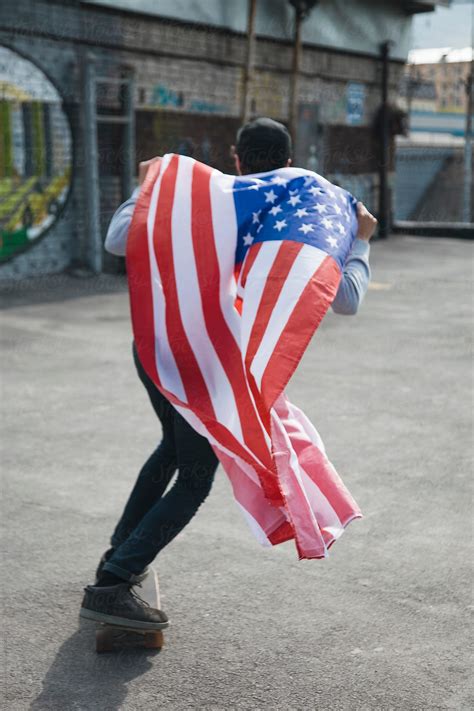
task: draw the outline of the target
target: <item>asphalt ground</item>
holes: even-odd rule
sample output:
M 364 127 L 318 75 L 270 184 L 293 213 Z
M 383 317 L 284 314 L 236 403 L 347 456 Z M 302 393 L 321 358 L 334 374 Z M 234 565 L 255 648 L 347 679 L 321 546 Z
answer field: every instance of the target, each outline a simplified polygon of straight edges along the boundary
M 9 711 L 176 710 L 413 710 L 473 708 L 471 640 L 472 522 L 471 476 L 472 436 L 472 242 L 395 236 L 372 246 L 373 284 L 357 317 L 327 316 L 290 385 L 289 395 L 313 420 L 338 471 L 366 516 L 351 524 L 326 561 L 298 561 L 293 544 L 265 550 L 253 539 L 231 496 L 226 476 L 220 468 L 211 495 L 190 525 L 158 557 L 164 607 L 172 621 L 161 653 L 136 650 L 98 657 L 94 650 L 94 624 L 77 619 L 83 586 L 92 580 L 93 572 L 140 467 L 159 439 L 159 427 L 132 365 L 127 293 L 122 278 L 74 279 L 65 275 L 2 288 L 2 529 L 3 707 Z

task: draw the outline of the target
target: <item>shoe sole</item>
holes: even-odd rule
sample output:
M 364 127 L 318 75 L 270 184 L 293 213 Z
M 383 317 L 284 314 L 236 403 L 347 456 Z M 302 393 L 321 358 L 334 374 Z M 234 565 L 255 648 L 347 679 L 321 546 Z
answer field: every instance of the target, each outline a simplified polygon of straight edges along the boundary
M 141 630 L 145 631 L 166 629 L 169 625 L 169 621 L 156 623 L 130 619 L 102 613 L 86 608 L 81 608 L 79 615 L 83 618 L 110 625 L 111 626 L 123 627 L 127 629 Z

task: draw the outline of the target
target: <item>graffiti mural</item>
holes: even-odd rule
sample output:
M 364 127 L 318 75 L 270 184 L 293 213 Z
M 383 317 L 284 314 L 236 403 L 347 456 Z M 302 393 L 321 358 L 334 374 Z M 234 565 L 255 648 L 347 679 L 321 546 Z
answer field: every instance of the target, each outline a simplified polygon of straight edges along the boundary
M 58 91 L 42 71 L 31 62 L 6 47 L 0 46 L 0 261 L 4 261 L 34 244 L 56 220 L 66 200 L 70 187 L 72 160 L 72 138 L 68 119 L 62 108 L 62 101 Z

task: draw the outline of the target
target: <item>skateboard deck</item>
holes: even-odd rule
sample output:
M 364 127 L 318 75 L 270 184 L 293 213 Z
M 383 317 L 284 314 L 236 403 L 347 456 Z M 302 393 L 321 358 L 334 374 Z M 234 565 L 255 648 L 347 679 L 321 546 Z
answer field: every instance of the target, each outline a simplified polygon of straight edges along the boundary
M 96 653 L 103 653 L 117 651 L 132 647 L 141 647 L 149 649 L 161 649 L 164 644 L 163 630 L 142 630 L 122 625 L 114 625 L 107 622 L 99 622 L 96 631 Z M 160 609 L 160 597 L 158 576 L 154 569 L 150 568 L 149 574 L 136 589 L 137 594 L 153 608 Z

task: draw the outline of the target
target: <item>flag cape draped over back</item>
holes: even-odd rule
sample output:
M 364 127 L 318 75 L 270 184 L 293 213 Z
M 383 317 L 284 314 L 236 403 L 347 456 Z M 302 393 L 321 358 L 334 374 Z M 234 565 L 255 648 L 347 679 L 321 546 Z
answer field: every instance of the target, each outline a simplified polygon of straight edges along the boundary
M 229 176 L 187 157 L 170 154 L 150 166 L 136 205 L 127 243 L 127 266 L 134 337 L 140 360 L 152 381 L 194 428 L 209 440 L 229 478 L 236 498 L 258 540 L 269 546 L 294 538 L 300 558 L 322 558 L 350 521 L 361 516 L 360 510 L 328 459 L 320 436 L 302 411 L 288 401 L 283 392 L 311 338 L 337 293 L 342 268 L 358 228 L 354 197 L 313 172 L 290 167 L 252 176 Z

